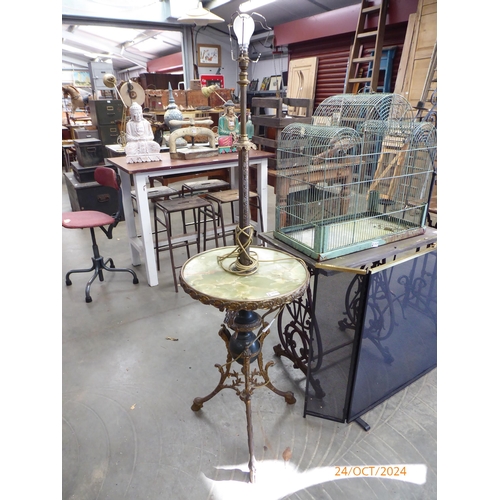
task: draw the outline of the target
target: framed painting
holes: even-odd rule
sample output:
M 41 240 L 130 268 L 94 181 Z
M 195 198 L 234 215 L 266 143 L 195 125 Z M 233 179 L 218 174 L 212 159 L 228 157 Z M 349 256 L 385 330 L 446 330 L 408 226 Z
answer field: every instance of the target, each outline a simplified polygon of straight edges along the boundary
M 73 82 L 74 86 L 79 87 L 91 87 L 90 73 L 87 71 L 73 71 Z
M 268 90 L 280 90 L 281 88 L 281 83 L 282 77 L 278 75 L 274 75 L 270 77 Z
M 217 67 L 221 65 L 221 45 L 202 44 L 198 44 L 197 47 L 198 62 L 198 66 Z

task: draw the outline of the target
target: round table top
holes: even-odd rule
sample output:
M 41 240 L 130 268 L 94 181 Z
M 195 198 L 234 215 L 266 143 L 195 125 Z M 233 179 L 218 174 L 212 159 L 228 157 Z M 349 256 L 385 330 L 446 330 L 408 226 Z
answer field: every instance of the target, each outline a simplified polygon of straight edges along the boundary
M 224 269 L 218 262 L 218 257 L 226 255 L 233 251 L 235 247 L 231 246 L 212 249 L 196 255 L 187 260 L 181 269 L 180 280 L 181 286 L 189 295 L 205 304 L 213 305 L 221 310 L 246 310 L 267 309 L 287 303 L 303 295 L 309 283 L 309 272 L 303 261 L 287 253 L 275 249 L 263 247 L 251 247 L 251 251 L 257 255 L 259 263 L 257 271 L 251 275 L 244 276 L 232 274 Z M 234 261 L 235 257 L 229 258 Z M 225 261 L 224 266 L 228 265 Z

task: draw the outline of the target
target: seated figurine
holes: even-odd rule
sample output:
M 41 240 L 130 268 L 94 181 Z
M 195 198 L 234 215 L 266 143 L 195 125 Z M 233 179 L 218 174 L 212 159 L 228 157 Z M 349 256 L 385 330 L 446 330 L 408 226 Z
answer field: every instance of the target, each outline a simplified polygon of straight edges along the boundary
M 237 116 L 235 113 L 235 105 L 231 100 L 229 100 L 224 104 L 225 112 L 219 119 L 218 124 L 219 146 L 220 152 L 231 152 L 237 150 L 233 146 L 233 142 L 235 142 L 238 134 L 239 134 L 239 121 Z
M 125 151 L 127 159 L 127 163 L 149 162 L 156 161 L 161 161 L 160 152 L 160 145 L 154 141 L 154 136 L 151 125 L 143 116 L 141 106 L 135 102 L 130 107 L 130 119 L 127 123 L 126 128 L 126 142 Z

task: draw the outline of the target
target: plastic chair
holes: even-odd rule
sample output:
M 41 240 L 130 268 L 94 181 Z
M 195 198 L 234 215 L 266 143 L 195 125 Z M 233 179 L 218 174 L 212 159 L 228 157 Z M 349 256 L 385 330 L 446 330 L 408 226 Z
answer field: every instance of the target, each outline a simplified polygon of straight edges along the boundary
M 92 267 L 85 269 L 78 269 L 69 271 L 66 275 L 65 281 L 68 287 L 72 284 L 69 276 L 74 273 L 83 273 L 95 271 L 87 283 L 85 291 L 85 301 L 88 303 L 92 302 L 92 298 L 90 294 L 90 287 L 98 276 L 100 281 L 104 281 L 103 270 L 111 272 L 126 272 L 132 274 L 134 285 L 139 283 L 136 273 L 132 270 L 127 268 L 116 268 L 112 259 L 110 258 L 105 261 L 99 252 L 94 229 L 98 227 L 105 233 L 108 239 L 112 239 L 112 234 L 113 228 L 117 226 L 121 218 L 122 204 L 121 190 L 116 172 L 112 168 L 106 167 L 97 167 L 94 173 L 94 177 L 95 181 L 102 185 L 116 189 L 118 193 L 119 206 L 117 212 L 112 215 L 99 211 L 89 210 L 66 212 L 62 214 L 62 226 L 69 229 L 90 229 L 93 253 L 92 262 Z

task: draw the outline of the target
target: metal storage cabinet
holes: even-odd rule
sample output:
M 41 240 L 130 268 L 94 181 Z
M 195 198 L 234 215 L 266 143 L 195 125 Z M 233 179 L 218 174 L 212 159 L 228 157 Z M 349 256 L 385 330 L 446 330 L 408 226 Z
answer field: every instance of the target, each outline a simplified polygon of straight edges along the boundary
M 97 130 L 79 129 L 74 129 L 73 132 L 76 140 L 77 139 L 99 139 L 99 135 Z
M 110 89 L 104 84 L 103 79 L 104 75 L 109 73 L 114 74 L 113 65 L 108 63 L 100 62 L 89 62 L 88 65 L 91 78 L 91 82 L 92 88 L 93 93 L 98 93 L 98 91 L 105 91 Z
M 100 164 L 102 164 L 104 160 L 103 151 L 101 140 L 95 139 L 75 139 L 74 143 L 76 150 L 77 159 L 79 164 L 84 167 L 94 166 Z
M 65 172 L 64 175 L 72 211 L 93 210 L 101 211 L 112 216 L 117 210 L 119 205 L 118 194 L 116 190 L 110 187 L 103 186 L 94 181 L 81 183 L 76 178 L 73 172 Z
M 98 165 L 92 166 L 81 166 L 76 160 L 71 163 L 71 170 L 73 173 L 77 182 L 81 183 L 92 182 L 94 181 L 94 173 Z
M 116 172 L 117 168 L 108 163 L 105 159 L 104 162 L 99 165 L 84 167 L 82 166 L 76 161 L 71 162 L 71 170 L 74 174 L 75 178 L 79 183 L 83 183 L 92 182 L 95 180 L 94 177 L 95 170 L 100 166 L 107 166 L 114 169 Z
M 118 125 L 99 125 L 99 135 L 100 139 L 104 145 L 117 144 L 120 133 L 120 129 L 119 129 Z
M 120 129 L 119 125 L 123 119 L 124 106 L 122 100 L 104 99 L 102 100 L 93 100 L 89 101 L 90 113 L 93 125 L 97 127 L 100 141 L 101 140 L 103 145 L 112 144 L 116 144 L 120 134 Z
M 92 122 L 95 126 L 99 127 L 99 125 L 116 125 L 116 121 L 121 121 L 123 112 L 123 104 L 121 100 L 105 99 L 101 100 L 89 100 L 90 111 Z

